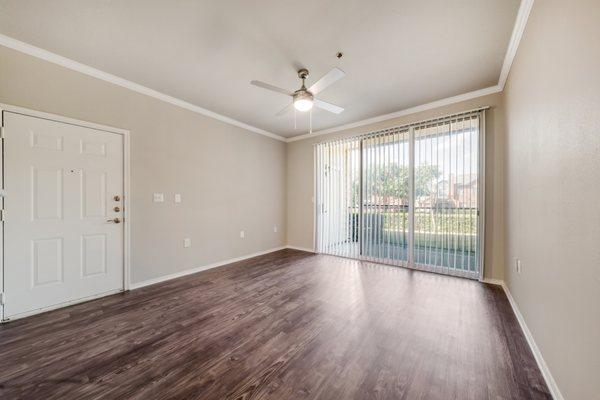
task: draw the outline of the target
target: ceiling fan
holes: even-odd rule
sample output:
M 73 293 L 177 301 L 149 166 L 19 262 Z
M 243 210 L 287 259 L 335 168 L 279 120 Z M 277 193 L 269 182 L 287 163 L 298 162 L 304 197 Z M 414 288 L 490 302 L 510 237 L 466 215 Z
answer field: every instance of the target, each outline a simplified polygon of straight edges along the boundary
M 308 70 L 303 68 L 298 71 L 298 77 L 303 81 L 300 89 L 293 91 L 284 89 L 259 81 L 254 80 L 250 82 L 251 84 L 265 89 L 283 94 L 292 97 L 292 102 L 276 114 L 277 117 L 284 114 L 293 107 L 297 110 L 302 112 L 309 111 L 315 106 L 321 109 L 337 114 L 343 112 L 344 108 L 316 98 L 315 96 L 334 83 L 345 76 L 344 72 L 338 68 L 334 68 L 307 89 L 305 86 L 305 80 L 309 74 Z

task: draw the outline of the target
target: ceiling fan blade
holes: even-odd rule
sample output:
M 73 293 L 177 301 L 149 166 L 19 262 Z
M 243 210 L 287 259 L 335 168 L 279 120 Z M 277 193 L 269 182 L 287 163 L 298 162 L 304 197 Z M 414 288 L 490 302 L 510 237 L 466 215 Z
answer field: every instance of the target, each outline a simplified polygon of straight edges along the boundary
M 268 90 L 280 93 L 286 95 L 290 96 L 294 93 L 288 90 L 277 87 L 261 81 L 258 81 L 254 80 L 250 82 L 251 84 L 262 88 Z
M 327 88 L 329 86 L 345 76 L 345 72 L 340 69 L 335 67 L 311 86 L 308 90 L 314 95 L 315 95 Z
M 317 107 L 336 114 L 339 114 L 345 110 L 341 107 L 318 99 L 314 99 L 314 105 Z
M 274 115 L 278 116 L 281 116 L 287 113 L 293 107 L 293 103 L 291 103 Z

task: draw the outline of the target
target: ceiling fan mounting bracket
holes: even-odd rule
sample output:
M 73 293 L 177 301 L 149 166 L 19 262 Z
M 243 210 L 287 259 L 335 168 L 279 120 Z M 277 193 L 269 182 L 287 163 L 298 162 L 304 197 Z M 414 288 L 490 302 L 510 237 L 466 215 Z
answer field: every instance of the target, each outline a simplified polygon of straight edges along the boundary
M 298 75 L 300 79 L 307 79 L 305 78 L 309 75 L 309 71 L 307 69 L 303 68 L 303 69 L 298 70 Z

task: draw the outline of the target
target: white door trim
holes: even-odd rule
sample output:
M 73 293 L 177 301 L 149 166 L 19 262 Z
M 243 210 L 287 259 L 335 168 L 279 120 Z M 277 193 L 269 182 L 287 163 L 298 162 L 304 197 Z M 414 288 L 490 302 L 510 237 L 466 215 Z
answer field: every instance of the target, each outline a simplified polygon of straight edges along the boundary
M 113 127 L 80 120 L 58 115 L 11 105 L 0 103 L 1 127 L 4 124 L 3 117 L 5 111 L 18 114 L 40 118 L 49 120 L 122 135 L 123 137 L 123 167 L 123 224 L 124 233 L 123 238 L 123 290 L 126 291 L 130 289 L 130 253 L 131 210 L 129 201 L 130 193 L 130 131 Z M 2 221 L 2 229 L 0 232 L 1 243 L 0 264 L 0 289 L 3 295 L 5 293 L 4 280 L 4 224 Z M 91 298 L 84 298 L 57 305 L 46 307 L 21 316 L 26 316 L 43 312 L 84 301 L 90 300 Z M 2 161 L 0 164 L 0 176 L 4 176 L 3 145 L 2 147 Z M 5 321 L 3 302 L 0 313 L 0 321 Z M 113 294 L 113 292 L 109 292 L 92 298 L 101 297 L 106 295 Z M 3 196 L 0 200 L 0 205 L 3 210 Z M 4 189 L 4 183 L 2 180 L 2 193 Z

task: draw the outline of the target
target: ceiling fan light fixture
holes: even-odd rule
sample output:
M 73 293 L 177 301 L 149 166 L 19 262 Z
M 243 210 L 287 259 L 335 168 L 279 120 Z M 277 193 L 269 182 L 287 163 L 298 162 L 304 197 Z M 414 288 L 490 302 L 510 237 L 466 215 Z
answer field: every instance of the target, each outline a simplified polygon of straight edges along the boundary
M 279 93 L 292 98 L 292 102 L 287 104 L 285 108 L 278 112 L 275 116 L 280 116 L 284 114 L 293 107 L 295 111 L 305 112 L 310 111 L 314 107 L 336 114 L 339 114 L 345 110 L 341 107 L 314 97 L 334 83 L 345 76 L 344 72 L 338 68 L 334 68 L 331 70 L 308 88 L 305 85 L 305 81 L 309 73 L 307 69 L 303 68 L 298 71 L 298 77 L 303 81 L 300 89 L 293 91 L 288 90 L 260 81 L 254 81 L 249 82 L 253 85 L 270 91 Z
M 310 92 L 306 91 L 297 91 L 293 97 L 293 102 L 295 109 L 301 112 L 308 111 L 312 109 L 314 103 L 313 96 Z

